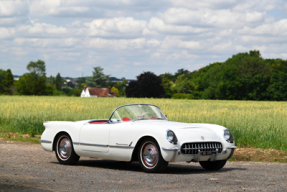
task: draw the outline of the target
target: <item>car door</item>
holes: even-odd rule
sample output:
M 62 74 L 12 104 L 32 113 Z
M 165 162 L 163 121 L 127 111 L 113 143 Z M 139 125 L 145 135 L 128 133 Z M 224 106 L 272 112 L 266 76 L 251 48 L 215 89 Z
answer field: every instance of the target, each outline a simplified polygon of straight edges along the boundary
M 107 153 L 109 150 L 109 140 L 110 124 L 91 124 L 87 123 L 81 128 L 80 133 L 80 149 L 88 152 L 95 153 Z
M 110 148 L 130 148 L 135 145 L 135 138 L 139 137 L 138 136 L 138 131 L 134 125 L 133 126 L 134 122 L 126 122 L 122 123 L 115 123 L 111 124 L 110 131 L 110 140 L 109 142 Z

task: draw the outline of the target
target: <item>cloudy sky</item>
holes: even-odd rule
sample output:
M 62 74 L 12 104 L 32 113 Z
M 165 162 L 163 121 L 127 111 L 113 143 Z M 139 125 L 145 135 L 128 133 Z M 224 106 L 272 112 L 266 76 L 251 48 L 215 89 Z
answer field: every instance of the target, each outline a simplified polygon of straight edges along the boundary
M 247 52 L 254 49 L 259 50 L 264 58 L 278 58 L 287 59 L 287 4 L 286 0 L 162 0 L 53 0 L 0 0 L 0 68 L 5 70 L 11 68 L 13 75 L 21 75 L 27 72 L 26 66 L 30 61 L 45 60 L 47 76 L 56 75 L 59 71 L 62 76 L 78 77 L 83 75 L 92 76 L 92 67 L 99 66 L 104 67 L 104 73 L 120 78 L 124 77 L 132 79 L 144 71 L 151 71 L 158 75 L 167 72 L 173 73 L 182 68 L 192 71 L 217 61 L 221 62 L 240 52 Z

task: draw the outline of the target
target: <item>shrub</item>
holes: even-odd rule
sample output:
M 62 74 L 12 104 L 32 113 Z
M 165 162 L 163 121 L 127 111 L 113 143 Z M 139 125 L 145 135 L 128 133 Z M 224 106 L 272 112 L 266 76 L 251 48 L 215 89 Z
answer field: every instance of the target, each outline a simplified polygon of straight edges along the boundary
M 193 98 L 190 94 L 176 93 L 177 94 L 173 94 L 171 98 L 174 99 L 193 99 Z

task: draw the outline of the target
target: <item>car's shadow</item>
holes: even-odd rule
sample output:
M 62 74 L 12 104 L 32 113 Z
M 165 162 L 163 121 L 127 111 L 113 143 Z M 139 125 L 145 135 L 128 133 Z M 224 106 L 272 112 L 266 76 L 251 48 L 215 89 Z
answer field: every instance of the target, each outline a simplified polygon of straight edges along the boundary
M 96 160 L 92 159 L 90 160 L 81 160 L 75 165 L 73 166 L 80 166 L 91 167 L 108 169 L 119 170 L 128 171 L 143 172 L 138 162 L 123 162 L 119 161 L 103 160 Z M 227 172 L 235 170 L 246 170 L 246 168 L 239 168 L 233 167 L 235 168 L 229 167 L 224 167 L 220 170 L 214 171 L 209 171 L 204 169 L 198 164 L 191 163 L 189 164 L 187 163 L 182 165 L 182 164 L 169 163 L 168 167 L 167 167 L 166 171 L 163 172 L 163 174 L 199 174 L 221 172 Z M 51 162 L 57 164 L 59 163 L 57 162 Z

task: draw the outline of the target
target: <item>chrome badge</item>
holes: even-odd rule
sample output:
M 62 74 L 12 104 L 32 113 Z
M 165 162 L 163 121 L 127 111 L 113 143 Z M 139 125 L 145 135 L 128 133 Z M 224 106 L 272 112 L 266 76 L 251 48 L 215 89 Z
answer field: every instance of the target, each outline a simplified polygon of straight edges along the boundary
M 205 139 L 202 135 L 201 138 L 203 141 Z

